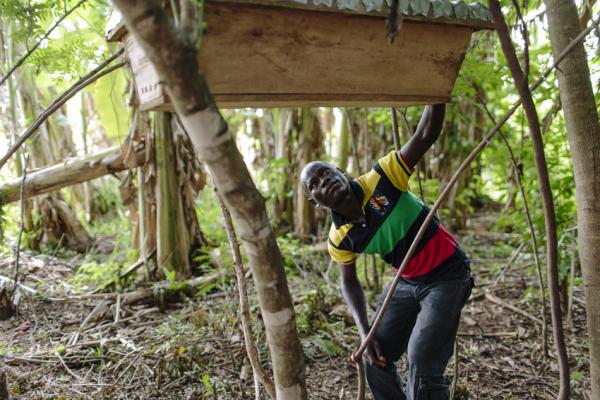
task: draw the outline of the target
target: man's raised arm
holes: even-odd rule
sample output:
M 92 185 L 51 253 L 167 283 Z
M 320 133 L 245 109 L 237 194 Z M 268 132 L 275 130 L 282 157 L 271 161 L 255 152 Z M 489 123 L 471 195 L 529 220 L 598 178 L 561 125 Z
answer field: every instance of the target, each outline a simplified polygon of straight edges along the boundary
M 421 119 L 415 132 L 406 144 L 402 147 L 401 152 L 402 157 L 407 164 L 411 167 L 415 166 L 425 153 L 439 137 L 443 126 L 446 108 L 445 104 L 435 104 L 426 106 L 422 115 Z

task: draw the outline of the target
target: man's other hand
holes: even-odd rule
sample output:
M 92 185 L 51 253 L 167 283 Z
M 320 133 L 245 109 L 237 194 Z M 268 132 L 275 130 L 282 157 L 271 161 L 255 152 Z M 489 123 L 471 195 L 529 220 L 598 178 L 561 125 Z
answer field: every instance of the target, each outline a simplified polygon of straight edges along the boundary
M 376 339 L 373 339 L 370 345 L 366 349 L 363 356 L 367 361 L 370 365 L 375 366 L 382 368 L 386 366 L 387 361 L 383 354 L 382 348 Z

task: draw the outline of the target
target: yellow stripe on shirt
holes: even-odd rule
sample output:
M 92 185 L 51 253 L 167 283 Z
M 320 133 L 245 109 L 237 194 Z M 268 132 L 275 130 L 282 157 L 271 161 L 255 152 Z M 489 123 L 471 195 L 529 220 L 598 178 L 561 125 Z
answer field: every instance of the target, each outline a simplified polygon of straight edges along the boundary
M 378 162 L 386 175 L 395 187 L 403 191 L 408 191 L 408 181 L 411 175 L 405 170 L 406 166 L 401 165 L 402 161 L 399 153 L 392 151 L 384 157 L 380 158 Z M 409 172 L 411 169 L 408 169 Z

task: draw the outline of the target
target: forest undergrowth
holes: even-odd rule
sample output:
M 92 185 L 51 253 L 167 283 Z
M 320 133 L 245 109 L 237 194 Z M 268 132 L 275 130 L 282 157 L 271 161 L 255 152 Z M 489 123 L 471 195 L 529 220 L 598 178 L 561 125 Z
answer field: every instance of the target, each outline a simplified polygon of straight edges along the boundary
M 96 294 L 88 285 L 106 275 L 93 276 L 101 266 L 85 263 L 85 256 L 61 257 L 23 252 L 21 266 L 22 282 L 20 306 L 17 316 L 0 323 L 0 358 L 6 367 L 9 392 L 17 399 L 254 399 L 252 368 L 246 358 L 236 290 L 227 247 L 222 246 L 200 261 L 214 260 L 220 267 L 220 273 L 189 291 L 182 282 L 168 281 L 167 286 L 156 284 L 142 296 L 131 302 L 128 293 L 141 291 L 133 282 L 123 281 Z M 532 272 L 533 256 L 520 234 L 502 232 L 495 228 L 498 216 L 479 214 L 471 217 L 467 229 L 459 233 L 460 241 L 470 255 L 477 286 L 463 311 L 459 333 L 457 367 L 452 359 L 447 370 L 450 380 L 459 370 L 454 399 L 554 399 L 558 391 L 557 365 L 550 333 L 548 339 L 548 357 L 543 355 L 537 280 Z M 340 296 L 337 272 L 319 246 L 305 246 L 296 240 L 283 238 L 280 243 L 297 312 L 297 323 L 304 349 L 309 399 L 353 399 L 357 383 L 355 369 L 349 358 L 357 343 L 358 336 Z M 571 321 L 565 320 L 574 399 L 584 399 L 589 383 L 583 287 L 575 286 Z M 263 365 L 269 356 L 258 304 L 250 278 L 251 312 Z M 114 250 L 118 238 L 104 237 L 96 246 L 96 260 Z M 0 274 L 5 277 L 12 276 L 12 258 L 5 254 L 0 261 Z M 375 304 L 377 295 L 371 270 L 367 293 L 371 306 Z M 403 374 L 406 370 L 404 356 L 398 365 Z M 386 267 L 384 279 L 390 279 L 392 270 Z M 209 268 L 202 273 L 208 277 L 215 272 Z

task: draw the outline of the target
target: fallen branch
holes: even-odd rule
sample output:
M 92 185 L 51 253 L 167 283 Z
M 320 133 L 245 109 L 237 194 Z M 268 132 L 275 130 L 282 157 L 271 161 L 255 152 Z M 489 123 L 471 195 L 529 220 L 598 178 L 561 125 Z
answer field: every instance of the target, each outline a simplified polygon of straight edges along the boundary
M 486 299 L 500 306 L 508 309 L 541 325 L 543 325 L 543 321 L 536 317 L 517 307 L 510 304 L 490 293 L 486 293 L 485 296 Z
M 160 292 L 163 296 L 167 297 L 179 292 L 192 290 L 204 285 L 216 283 L 222 276 L 222 272 L 218 271 L 214 273 L 198 277 L 182 282 L 173 283 L 167 281 L 161 282 L 149 288 L 144 288 L 129 292 L 121 293 L 119 297 L 121 307 L 140 303 L 150 302 Z M 112 298 L 103 300 L 90 314 L 82 324 L 81 328 L 85 328 L 87 324 L 99 321 L 107 316 L 111 307 L 116 301 L 116 295 Z
M 481 337 L 485 338 L 504 337 L 516 337 L 518 336 L 518 332 L 502 332 L 480 333 L 474 333 L 462 332 L 458 332 L 458 336 L 469 337 Z
M 84 381 L 81 377 L 72 371 L 67 365 L 63 359 L 58 352 L 54 352 L 54 354 L 59 360 L 61 364 L 64 368 L 68 374 L 75 378 L 77 381 L 82 382 Z
M 113 147 L 93 155 L 69 159 L 58 164 L 40 169 L 34 172 L 29 173 L 24 183 L 24 198 L 29 198 L 61 189 L 73 185 L 131 168 L 126 164 L 126 158 L 119 147 Z M 0 183 L 1 205 L 10 203 L 18 200 L 22 178 L 16 178 L 9 181 Z M 143 147 L 136 149 L 135 160 L 138 165 L 143 165 L 145 154 Z
M 141 258 L 124 271 L 119 274 L 119 279 L 123 279 L 146 263 L 150 259 L 156 254 L 156 248 L 144 257 Z M 88 294 L 95 294 L 103 291 L 114 284 L 116 279 L 112 279 L 103 286 L 97 288 Z
M 6 282 L 9 284 L 15 285 L 15 284 L 21 289 L 31 293 L 34 294 L 38 293 L 38 291 L 34 289 L 19 282 L 15 282 L 13 279 L 0 275 L 0 281 Z
M 237 283 L 238 287 L 242 326 L 247 354 L 255 376 L 265 388 L 271 399 L 276 400 L 275 386 L 271 378 L 261 366 L 258 350 L 253 335 L 248 300 L 248 296 L 244 271 L 239 246 L 233 226 L 231 216 L 219 193 L 216 194 L 221 208 L 225 223 L 225 226 L 229 242 L 232 250 Z
M 492 285 L 492 287 L 496 287 L 500 281 L 504 276 L 507 270 L 509 269 L 520 254 L 523 249 L 526 245 L 526 243 L 522 242 L 519 246 L 513 253 L 510 259 L 509 260 L 501 270 L 498 274 Z
M 45 33 L 27 53 L 17 61 L 7 73 L 0 81 L 0 86 L 2 86 L 5 82 L 31 55 L 50 35 L 54 30 L 57 27 L 61 24 L 63 20 L 69 16 L 73 11 L 83 4 L 87 0 L 82 0 L 70 9 L 49 28 Z
M 89 73 L 80 79 L 62 94 L 43 112 L 38 116 L 31 126 L 22 133 L 4 156 L 0 160 L 0 171 L 14 153 L 25 143 L 49 117 L 51 115 L 82 89 L 104 76 L 125 65 L 123 62 L 115 65 L 106 69 L 105 67 L 122 54 L 123 48 L 114 54 Z

